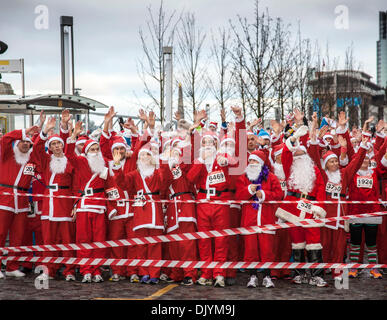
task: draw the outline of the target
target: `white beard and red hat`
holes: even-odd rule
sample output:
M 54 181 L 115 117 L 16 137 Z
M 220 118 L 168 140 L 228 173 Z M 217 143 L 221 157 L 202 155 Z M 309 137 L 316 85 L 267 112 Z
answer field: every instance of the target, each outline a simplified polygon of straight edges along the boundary
M 260 150 L 256 150 L 250 154 L 248 160 L 255 160 L 259 163 L 249 163 L 246 168 L 245 171 L 247 177 L 250 181 L 254 181 L 258 178 L 263 166 L 264 166 L 266 160 L 266 156 L 264 152 Z
M 158 162 L 158 157 L 156 160 L 156 158 L 152 151 L 150 143 L 146 143 L 140 150 L 138 154 L 137 166 L 138 170 L 143 178 L 148 177 L 153 175 L 156 168 L 156 162 Z M 150 155 L 152 159 L 151 164 L 147 164 L 142 162 L 140 156 L 141 153 L 146 153 Z
M 235 154 L 235 140 L 232 136 L 225 134 L 222 138 L 220 144 L 219 150 L 218 152 L 223 154 L 226 153 L 231 156 L 234 156 Z M 230 148 L 223 145 L 227 142 L 231 142 L 234 143 L 234 148 Z
M 338 184 L 341 182 L 341 176 L 340 169 L 337 169 L 337 170 L 333 172 L 329 171 L 326 169 L 326 165 L 329 160 L 334 158 L 338 158 L 336 154 L 331 151 L 329 151 L 325 153 L 322 158 L 322 167 L 325 171 L 327 175 L 329 181 L 333 183 Z
M 29 161 L 30 157 L 30 155 L 33 149 L 31 148 L 25 153 L 21 152 L 17 146 L 20 141 L 21 143 L 21 140 L 16 140 L 13 147 L 15 161 L 20 165 L 24 165 L 25 164 Z M 33 143 L 32 141 L 29 137 L 27 137 L 22 141 L 27 141 L 31 143 L 31 147 Z
M 96 153 L 88 153 L 89 150 L 92 145 L 99 145 L 99 143 L 93 139 L 88 139 L 83 147 L 82 152 L 86 157 L 91 170 L 94 173 L 100 173 L 100 174 L 107 171 L 106 168 L 105 161 L 101 152 L 102 151 L 100 151 Z
M 118 135 L 114 135 L 110 140 L 111 146 L 111 151 L 113 154 L 113 149 L 119 147 L 123 147 L 127 150 L 131 149 L 130 148 L 127 144 L 125 140 L 122 136 Z

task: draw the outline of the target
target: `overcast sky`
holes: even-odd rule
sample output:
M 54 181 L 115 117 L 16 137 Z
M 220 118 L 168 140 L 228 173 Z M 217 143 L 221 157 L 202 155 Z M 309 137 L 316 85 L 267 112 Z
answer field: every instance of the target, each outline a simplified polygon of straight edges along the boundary
M 29 0 L 2 0 L 0 15 L 0 39 L 8 44 L 9 49 L 0 59 L 25 58 L 26 94 L 47 93 L 61 93 L 60 70 L 60 46 L 59 17 L 65 15 L 74 16 L 75 81 L 77 88 L 82 88 L 81 95 L 96 99 L 107 105 L 115 105 L 120 113 L 129 114 L 129 107 L 133 106 L 143 99 L 143 87 L 136 70 L 136 61 L 142 58 L 142 51 L 138 33 L 139 27 L 144 27 L 147 19 L 147 8 L 150 4 L 156 9 L 159 5 L 159 0 L 112 0 L 108 1 L 96 0 L 37 1 Z M 332 55 L 341 56 L 340 60 L 343 64 L 345 50 L 353 41 L 356 60 L 362 63 L 363 71 L 371 75 L 376 83 L 376 42 L 378 38 L 378 11 L 387 11 L 387 2 L 383 0 L 355 0 L 351 1 L 319 0 L 260 0 L 260 8 L 268 7 L 271 16 L 280 17 L 295 26 L 300 19 L 303 36 L 314 40 L 318 39 L 323 47 L 328 40 Z M 229 19 L 236 19 L 237 14 L 249 18 L 253 16 L 254 0 L 164 0 L 165 10 L 171 13 L 175 8 L 178 12 L 182 10 L 194 12 L 199 25 L 207 32 L 229 24 Z M 35 21 L 39 15 L 34 11 L 38 5 L 45 5 L 48 9 L 49 24 L 47 29 L 35 29 Z M 334 26 L 337 15 L 334 9 L 342 4 L 348 8 L 348 29 L 338 29 Z M 3 74 L 3 81 L 11 83 L 17 94 L 21 93 L 20 77 L 16 75 Z

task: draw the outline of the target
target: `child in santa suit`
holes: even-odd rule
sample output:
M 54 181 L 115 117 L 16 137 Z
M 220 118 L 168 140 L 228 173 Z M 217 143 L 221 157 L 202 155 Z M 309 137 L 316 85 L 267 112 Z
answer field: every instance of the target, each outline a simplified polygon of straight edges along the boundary
M 269 170 L 265 164 L 266 160 L 266 156 L 263 151 L 259 150 L 252 153 L 249 157 L 249 162 L 244 174 L 239 177 L 236 183 L 236 199 L 241 200 L 255 200 L 256 202 L 252 204 L 242 204 L 242 210 L 241 227 L 258 226 L 275 223 L 274 207 L 269 204 L 265 204 L 264 201 L 271 201 L 280 200 L 283 194 L 281 188 L 278 178 L 272 173 Z M 275 231 L 265 231 L 267 232 L 257 234 L 244 236 L 244 261 L 248 262 L 252 261 L 271 262 L 276 261 L 275 252 Z M 268 288 L 275 287 L 270 276 L 270 269 L 265 269 L 264 274 L 263 285 Z M 247 287 L 257 287 L 257 283 L 256 270 L 250 270 L 250 278 Z

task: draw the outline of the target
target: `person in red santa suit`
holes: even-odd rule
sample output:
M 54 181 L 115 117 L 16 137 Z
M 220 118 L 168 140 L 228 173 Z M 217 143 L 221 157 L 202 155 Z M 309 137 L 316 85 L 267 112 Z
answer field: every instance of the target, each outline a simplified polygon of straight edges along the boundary
M 212 132 L 204 132 L 200 140 L 199 158 L 195 160 L 193 165 L 187 175 L 188 180 L 195 185 L 198 192 L 197 199 L 218 200 L 228 200 L 230 197 L 230 187 L 229 169 L 230 165 L 235 165 L 227 154 L 217 154 L 216 146 L 216 138 Z M 197 204 L 198 231 L 219 230 L 229 228 L 230 222 L 229 206 L 221 204 L 214 204 L 208 202 Z M 218 237 L 214 239 L 214 250 L 212 250 L 212 239 L 200 239 L 198 244 L 200 259 L 203 261 L 226 261 L 228 249 L 228 237 Z M 225 287 L 225 269 L 215 268 L 213 271 L 209 269 L 201 269 L 202 273 L 197 283 L 201 285 L 212 285 L 212 279 L 215 278 L 214 286 Z
M 241 200 L 251 200 L 256 202 L 252 204 L 242 204 L 242 210 L 241 227 L 258 226 L 275 223 L 274 207 L 269 204 L 265 204 L 264 201 L 271 201 L 280 200 L 283 194 L 281 188 L 278 178 L 273 174 L 269 170 L 265 164 L 266 156 L 262 150 L 256 150 L 249 157 L 249 163 L 245 170 L 245 174 L 240 176 L 236 183 L 236 199 Z M 275 253 L 275 231 L 265 231 L 265 232 L 257 234 L 243 236 L 244 242 L 244 261 L 249 262 L 255 261 L 268 262 L 272 262 L 276 260 Z M 267 288 L 274 287 L 270 274 L 270 269 L 264 269 L 264 274 L 263 285 Z M 247 287 L 257 287 L 257 281 L 256 270 L 249 270 L 250 276 Z
M 196 208 L 194 203 L 186 203 L 178 201 L 190 200 L 194 200 L 194 190 L 193 186 L 186 176 L 191 167 L 191 160 L 186 163 L 183 162 L 183 153 L 187 151 L 189 146 L 183 150 L 177 147 L 167 148 L 159 158 L 162 160 L 161 167 L 163 171 L 170 171 L 170 174 L 163 175 L 170 178 L 164 181 L 168 188 L 168 199 L 173 201 L 167 204 L 166 213 L 166 233 L 170 234 L 196 232 L 197 230 Z M 197 240 L 189 240 L 187 241 L 177 241 L 168 243 L 168 248 L 169 259 L 173 260 L 190 261 L 196 261 L 198 256 L 197 249 Z M 172 268 L 168 278 L 167 282 L 175 281 L 187 286 L 193 285 L 197 278 L 197 270 L 193 268 Z
M 82 131 L 82 122 L 78 121 L 75 125 L 72 136 L 68 139 L 67 144 L 66 157 L 76 170 L 75 173 L 78 177 L 79 189 L 78 193 L 81 198 L 76 201 L 76 208 L 73 209 L 73 214 L 76 221 L 76 243 L 88 243 L 106 240 L 106 213 L 109 217 L 113 217 L 116 210 L 113 202 L 94 198 L 110 198 L 111 194 L 116 194 L 117 190 L 114 178 L 110 176 L 108 168 L 100 150 L 98 142 L 90 139 L 85 144 L 82 151 L 86 156 L 77 156 L 74 151 L 76 138 Z M 92 281 L 97 282 L 103 282 L 99 265 L 80 265 L 80 272 L 83 276 L 82 283 L 88 283 Z M 77 258 L 104 258 L 106 255 L 106 249 L 93 249 L 91 250 L 77 250 Z
M 321 157 L 321 152 L 316 138 L 317 118 L 316 112 L 313 117 L 310 152 L 312 158 L 319 168 L 324 181 L 327 200 L 338 201 L 345 200 L 348 193 L 348 187 L 352 180 L 353 175 L 358 171 L 363 161 L 366 154 L 368 138 L 364 137 L 357 154 L 352 158 L 350 163 L 345 167 L 340 169 L 339 160 L 336 154 L 331 151 L 327 151 L 322 157 L 322 161 L 320 161 Z M 321 230 L 321 238 L 323 249 L 323 260 L 329 263 L 340 263 L 344 262 L 344 258 L 346 247 L 346 234 L 344 221 L 339 220 L 331 222 L 325 223 L 325 225 Z M 335 217 L 339 218 L 347 213 L 347 204 L 326 204 L 327 218 Z M 343 162 L 347 157 L 347 143 L 345 139 L 340 136 L 341 151 L 340 158 Z M 341 272 L 334 270 L 332 274 L 333 278 L 340 280 L 342 279 Z M 345 127 L 347 120 L 339 122 L 340 126 Z
M 132 140 L 135 146 L 128 159 L 128 145 L 122 136 L 109 132 L 109 124 L 116 114 L 112 106 L 105 116 L 104 128 L 100 140 L 101 149 L 104 157 L 113 159 L 114 153 L 118 153 L 120 157 L 121 170 L 126 174 L 136 169 L 136 164 L 138 153 L 140 148 L 149 141 L 151 137 L 147 131 L 139 140 Z M 117 213 L 109 219 L 108 228 L 108 240 L 118 240 L 134 237 L 133 228 L 133 209 L 128 200 L 134 198 L 129 196 L 128 192 L 117 186 L 119 198 L 116 201 L 116 205 Z M 130 278 L 130 282 L 139 282 L 138 271 L 138 267 L 129 267 L 111 266 L 112 274 L 110 281 L 116 282 L 124 279 L 127 274 Z M 121 258 L 134 259 L 136 250 L 133 245 L 128 247 L 117 247 L 111 248 L 111 257 L 116 259 Z M 132 136 L 137 136 L 137 129 L 132 120 L 128 119 L 123 125 L 125 128 L 130 129 L 133 134 Z M 116 175 L 117 171 L 112 171 L 115 162 L 111 159 L 108 164 L 112 176 Z M 106 144 L 105 148 L 101 147 Z
M 39 130 L 38 126 L 34 126 L 27 129 L 15 130 L 5 134 L 0 140 L 0 194 L 2 194 L 0 198 L 0 246 L 4 247 L 7 236 L 9 232 L 9 246 L 18 246 L 22 245 L 27 222 L 27 214 L 30 210 L 28 197 L 22 195 L 28 192 L 32 178 L 34 174 L 34 166 L 33 161 L 36 155 L 36 151 L 31 148 L 32 142 L 29 137 Z M 19 262 L 15 261 L 8 261 L 6 269 L 6 276 L 22 277 L 26 275 L 19 270 Z M 1 193 L 13 193 L 13 195 L 5 195 Z M 4 278 L 4 274 L 0 272 L 0 278 Z
M 74 243 L 75 241 L 75 224 L 72 217 L 72 210 L 74 202 L 73 198 L 57 198 L 57 196 L 72 196 L 73 179 L 75 170 L 64 154 L 63 152 L 65 144 L 63 140 L 59 135 L 55 134 L 48 137 L 48 132 L 54 128 L 56 124 L 56 119 L 52 116 L 46 124 L 34 144 L 34 148 L 38 151 L 38 165 L 42 169 L 44 178 L 45 190 L 44 194 L 50 197 L 43 197 L 41 220 L 43 241 L 44 245 Z M 48 265 L 48 274 L 43 273 L 38 277 L 42 280 L 49 278 L 54 279 L 56 272 L 59 268 L 58 264 Z M 66 281 L 75 281 L 75 267 L 67 264 L 63 272 Z M 57 255 L 61 256 L 58 252 L 45 252 L 43 256 L 53 256 Z M 64 251 L 63 256 L 68 257 L 73 257 L 73 251 Z M 67 128 L 67 123 L 71 118 L 61 119 Z M 49 153 L 45 153 L 45 143 L 48 142 L 48 147 Z
M 311 204 L 309 200 L 318 201 L 323 201 L 326 199 L 323 179 L 319 170 L 314 164 L 313 161 L 307 153 L 305 147 L 301 145 L 299 139 L 308 133 L 308 126 L 300 126 L 294 134 L 286 140 L 282 153 L 282 162 L 287 182 L 287 193 L 285 200 L 297 201 L 297 203 L 281 204 L 276 212 L 276 216 L 291 223 L 298 223 L 300 220 L 318 218 L 324 218 L 326 214 L 325 210 L 320 206 Z M 293 227 L 289 229 L 292 242 L 292 251 L 295 262 L 305 262 L 305 257 L 304 252 L 306 248 L 308 262 L 323 262 L 322 255 L 322 247 L 320 237 L 320 225 L 316 224 L 310 227 Z M 305 271 L 302 269 L 296 269 L 292 282 L 298 284 L 309 282 L 309 284 L 324 287 L 328 285 L 323 278 L 324 269 L 311 269 L 311 277 L 308 282 L 305 276 Z
M 150 142 L 140 149 L 138 156 L 137 169 L 127 173 L 122 172 L 118 153 L 113 154 L 114 166 L 112 171 L 116 171 L 115 178 L 119 187 L 131 194 L 135 194 L 135 200 L 132 205 L 134 209 L 133 226 L 133 232 L 135 237 L 141 237 L 161 235 L 164 229 L 164 216 L 161 203 L 156 200 L 160 200 L 160 194 L 164 194 L 167 186 L 162 182 L 171 178 L 168 175 L 168 170 L 163 174 L 161 169 L 156 169 L 156 165 L 158 161 L 154 156 L 151 149 Z M 162 248 L 161 243 L 157 243 L 138 246 L 136 246 L 136 259 L 153 259 L 158 260 L 162 259 Z M 158 284 L 160 275 L 160 267 L 145 267 L 141 266 L 137 269 L 141 277 L 141 283 L 152 284 Z

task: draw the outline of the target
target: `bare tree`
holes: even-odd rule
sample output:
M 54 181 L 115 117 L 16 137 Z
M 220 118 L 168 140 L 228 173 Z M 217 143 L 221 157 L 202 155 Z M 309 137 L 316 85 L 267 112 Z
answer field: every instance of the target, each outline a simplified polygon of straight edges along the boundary
M 138 65 L 137 69 L 144 86 L 144 91 L 147 96 L 151 98 L 154 107 L 158 108 L 161 121 L 163 123 L 165 110 L 164 101 L 164 79 L 165 77 L 163 65 L 163 47 L 173 45 L 174 36 L 177 25 L 181 17 L 176 17 L 176 10 L 169 14 L 166 13 L 163 6 L 163 0 L 161 0 L 159 8 L 155 13 L 150 5 L 148 8 L 148 19 L 146 22 L 145 32 L 141 27 L 139 30 L 139 34 L 145 58 L 138 61 Z
M 208 93 L 208 79 L 206 73 L 206 66 L 203 60 L 203 46 L 207 35 L 201 29 L 197 27 L 195 15 L 189 12 L 183 16 L 177 32 L 179 54 L 176 56 L 179 64 L 179 73 L 176 77 L 178 81 L 182 84 L 183 91 L 187 101 L 186 105 L 192 108 L 192 115 L 196 113 L 197 108 L 201 105 Z

